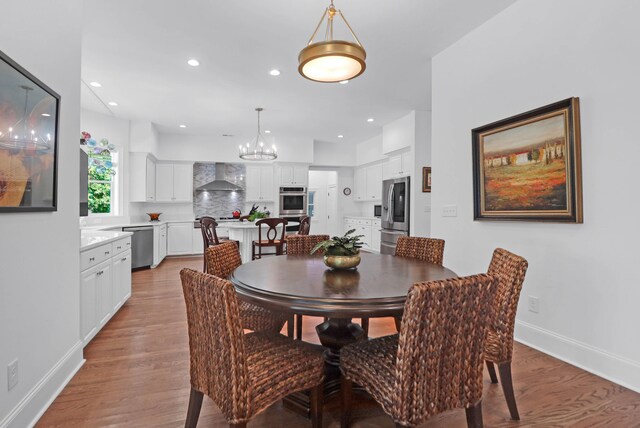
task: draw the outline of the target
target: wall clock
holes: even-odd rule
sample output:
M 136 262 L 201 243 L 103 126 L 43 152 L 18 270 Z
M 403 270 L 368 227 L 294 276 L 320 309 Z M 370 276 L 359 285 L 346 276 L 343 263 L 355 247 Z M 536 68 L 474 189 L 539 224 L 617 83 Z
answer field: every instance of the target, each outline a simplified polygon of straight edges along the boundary
M 343 194 L 347 196 L 349 196 L 351 193 L 351 189 L 349 187 L 345 187 L 343 191 Z

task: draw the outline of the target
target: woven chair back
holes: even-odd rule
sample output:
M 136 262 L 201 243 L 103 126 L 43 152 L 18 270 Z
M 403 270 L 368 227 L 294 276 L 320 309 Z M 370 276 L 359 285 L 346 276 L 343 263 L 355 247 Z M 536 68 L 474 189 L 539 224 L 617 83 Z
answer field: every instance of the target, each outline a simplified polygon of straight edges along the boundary
M 205 250 L 207 273 L 224 279 L 228 278 L 233 271 L 242 264 L 242 262 L 238 247 L 236 243 L 232 241 L 227 241 L 215 246 L 210 247 Z
M 309 255 L 312 249 L 320 242 L 330 239 L 329 235 L 291 235 L 287 237 L 287 254 L 292 255 Z M 321 249 L 314 253 L 314 255 L 322 255 L 325 251 Z
M 422 421 L 431 416 L 448 410 L 477 404 L 482 397 L 483 367 L 483 350 L 485 335 L 490 319 L 490 308 L 494 298 L 497 282 L 494 277 L 484 274 L 466 277 L 414 284 L 409 291 L 400 330 L 393 403 L 394 411 L 400 420 Z
M 498 363 L 511 361 L 513 346 L 513 335 L 518 302 L 528 265 L 527 260 L 502 248 L 496 248 L 488 269 L 488 274 L 495 276 L 499 282 L 493 307 L 494 311 L 494 319 L 489 330 L 488 341 L 485 347 L 486 359 Z
M 443 256 L 445 241 L 441 239 L 418 237 L 409 237 L 403 236 L 398 239 L 395 254 L 397 256 L 413 258 L 439 265 L 443 265 Z
M 248 374 L 238 303 L 232 283 L 208 274 L 189 269 L 183 269 L 180 273 L 187 313 L 190 355 L 190 380 L 193 388 L 209 396 L 220 408 L 225 416 L 240 417 L 247 414 Z

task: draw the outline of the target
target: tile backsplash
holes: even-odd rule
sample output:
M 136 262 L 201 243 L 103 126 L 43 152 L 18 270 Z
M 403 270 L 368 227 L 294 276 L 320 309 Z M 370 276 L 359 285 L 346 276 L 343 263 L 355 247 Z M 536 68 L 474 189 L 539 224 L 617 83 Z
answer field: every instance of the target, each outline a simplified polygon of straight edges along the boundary
M 194 213 L 196 217 L 206 216 L 211 216 L 215 218 L 226 217 L 231 217 L 233 210 L 238 209 L 245 210 L 245 191 L 194 191 L 193 202 Z M 215 179 L 215 173 L 216 165 L 211 163 L 195 163 L 193 169 L 194 185 L 194 189 Z M 242 164 L 232 164 L 228 163 L 223 165 L 225 166 L 225 176 L 227 180 L 244 187 L 244 178 L 246 175 L 246 167 Z

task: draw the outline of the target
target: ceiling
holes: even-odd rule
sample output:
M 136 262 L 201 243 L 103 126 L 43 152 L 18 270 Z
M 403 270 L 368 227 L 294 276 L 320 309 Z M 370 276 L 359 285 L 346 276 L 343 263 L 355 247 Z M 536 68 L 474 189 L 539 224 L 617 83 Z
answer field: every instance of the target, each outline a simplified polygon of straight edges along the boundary
M 381 133 L 381 126 L 415 109 L 430 110 L 430 58 L 514 2 L 514 0 L 335 0 L 336 7 L 342 10 L 367 52 L 367 71 L 346 85 L 314 83 L 303 78 L 297 73 L 297 56 L 308 40 L 329 0 L 236 0 L 232 1 L 198 0 L 181 1 L 169 0 L 84 0 L 82 78 L 84 82 L 100 81 L 102 88 L 82 87 L 82 107 L 126 119 L 151 120 L 161 133 L 208 135 L 232 134 L 235 143 L 246 141 L 255 135 L 256 107 L 263 107 L 263 129 L 269 129 L 277 142 L 278 136 L 334 142 L 359 142 Z M 198 68 L 186 65 L 189 58 L 197 58 L 201 64 Z M 280 69 L 281 75 L 273 78 L 269 73 L 272 68 Z M 110 101 L 118 102 L 118 107 L 107 106 Z

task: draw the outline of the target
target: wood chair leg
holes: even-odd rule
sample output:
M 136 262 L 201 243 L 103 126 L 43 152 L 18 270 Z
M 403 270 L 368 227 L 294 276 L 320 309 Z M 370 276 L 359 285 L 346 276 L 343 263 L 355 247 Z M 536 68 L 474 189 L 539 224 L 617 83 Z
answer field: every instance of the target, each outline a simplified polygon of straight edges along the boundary
M 482 409 L 480 400 L 476 405 L 469 407 L 465 409 L 466 413 L 467 424 L 468 428 L 483 428 Z
M 288 318 L 287 323 L 287 336 L 292 339 L 294 338 L 294 316 L 293 314 Z
M 297 328 L 296 335 L 296 339 L 298 340 L 302 340 L 303 317 L 301 314 L 300 314 L 296 314 L 296 330 Z
M 365 333 L 365 338 L 369 337 L 369 318 L 362 318 L 361 321 L 361 326 Z
M 398 316 L 394 318 L 396 329 L 399 333 L 401 326 L 401 322 L 402 318 L 399 316 Z
M 185 428 L 195 428 L 198 421 L 203 399 L 203 393 L 192 388 L 191 388 L 189 401 L 187 415 L 185 423 Z
M 230 424 L 229 425 L 230 428 L 246 428 L 247 424 L 245 421 L 244 423 Z
M 352 401 L 352 381 L 348 379 L 343 375 L 341 379 L 342 409 L 341 410 L 341 428 L 348 428 L 350 425 L 350 421 Z
M 494 363 L 490 361 L 486 361 L 486 365 L 490 376 L 491 382 L 491 383 L 495 384 L 498 383 L 498 379 L 496 373 Z
M 505 397 L 510 413 L 512 420 L 520 420 L 515 398 L 513 387 L 511 371 L 511 362 L 506 362 L 498 364 L 498 369 L 500 376 L 500 380 Z
M 322 428 L 323 402 L 323 393 L 324 383 L 322 382 L 315 387 L 311 389 L 310 398 L 310 409 L 312 425 L 312 428 Z
M 255 260 L 256 258 L 255 250 L 255 246 L 256 245 L 252 244 L 252 260 Z

